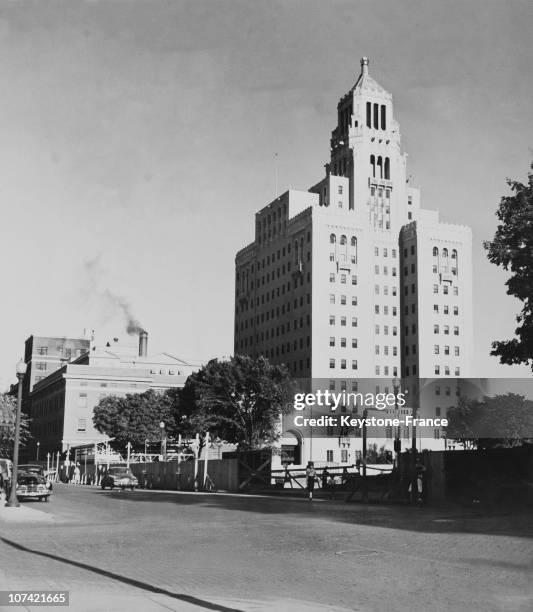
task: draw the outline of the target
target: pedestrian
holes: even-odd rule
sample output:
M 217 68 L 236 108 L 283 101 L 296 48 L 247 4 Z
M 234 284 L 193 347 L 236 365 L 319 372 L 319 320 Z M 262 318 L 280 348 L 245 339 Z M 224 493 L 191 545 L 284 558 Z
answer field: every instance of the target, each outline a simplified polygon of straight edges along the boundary
M 75 469 L 74 467 L 73 478 L 74 484 L 79 485 L 80 483 L 80 471 L 79 464 L 76 464 Z
M 312 501 L 313 497 L 313 493 L 316 476 L 316 472 L 314 466 L 314 462 L 309 461 L 306 469 L 307 487 L 308 492 L 309 496 L 309 500 Z
M 344 466 L 341 479 L 341 485 L 345 488 L 347 484 L 349 479 L 348 468 Z
M 334 499 L 335 491 L 335 479 L 334 475 L 330 474 L 329 475 L 327 485 L 330 492 L 330 499 Z
M 325 490 L 328 486 L 328 481 L 330 474 L 327 468 L 328 467 L 324 467 L 321 476 L 322 489 Z

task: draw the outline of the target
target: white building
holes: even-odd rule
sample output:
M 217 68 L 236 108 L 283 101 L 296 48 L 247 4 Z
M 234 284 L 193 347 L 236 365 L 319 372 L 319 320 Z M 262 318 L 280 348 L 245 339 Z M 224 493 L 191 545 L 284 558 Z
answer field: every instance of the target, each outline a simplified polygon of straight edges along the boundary
M 331 160 L 326 166 L 326 177 L 307 191 L 288 190 L 256 214 L 255 241 L 236 254 L 235 353 L 267 356 L 274 363 L 286 363 L 294 377 L 312 379 L 315 387 L 352 391 L 359 388 L 364 378 L 367 390 L 392 392 L 392 377 L 402 377 L 401 388 L 408 391 L 409 408 L 416 408 L 420 416 L 434 416 L 448 406 L 436 404 L 428 381 L 420 382 L 420 378 L 443 378 L 443 388 L 453 388 L 448 397 L 454 399 L 458 379 L 469 376 L 472 354 L 471 229 L 440 222 L 437 212 L 420 208 L 420 191 L 409 184 L 406 171 L 406 154 L 402 152 L 399 126 L 394 116 L 393 99 L 368 73 L 368 58 L 361 59 L 361 75 L 354 86 L 337 104 L 338 123 L 331 136 Z M 309 433 L 293 427 L 291 417 L 284 418 L 285 443 L 303 444 L 301 460 L 354 462 L 361 440 L 349 436 L 314 439 L 310 452 Z M 439 430 L 421 432 L 423 448 L 441 446 Z M 392 438 L 375 441 L 392 447 Z M 410 437 L 410 430 L 404 429 L 400 437 Z

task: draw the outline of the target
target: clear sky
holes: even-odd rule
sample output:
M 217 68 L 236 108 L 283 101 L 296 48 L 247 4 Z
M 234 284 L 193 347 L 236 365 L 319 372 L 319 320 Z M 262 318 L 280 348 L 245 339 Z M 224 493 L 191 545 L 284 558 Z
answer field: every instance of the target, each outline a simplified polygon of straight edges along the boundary
M 532 156 L 532 7 L 529 1 L 362 0 L 208 1 L 36 1 L 0 1 L 0 247 L 2 343 L 0 353 L 0 389 L 12 381 L 16 361 L 22 356 L 24 339 L 32 333 L 81 335 L 83 328 L 95 328 L 100 338 L 126 335 L 123 312 L 111 295 L 129 303 L 133 314 L 150 333 L 150 351 L 166 350 L 184 358 L 205 359 L 232 353 L 234 255 L 253 238 L 254 213 L 274 196 L 274 153 L 279 153 L 279 188 L 307 188 L 322 178 L 339 98 L 353 85 L 359 73 L 359 57 L 369 55 L 371 75 L 392 93 L 414 184 L 421 187 L 423 207 L 441 210 L 442 220 L 471 225 L 474 236 L 476 374 L 487 376 L 516 376 L 529 370 L 504 367 L 488 356 L 491 340 L 511 336 L 520 304 L 505 294 L 505 274 L 487 262 L 481 243 L 492 236 L 496 226 L 495 212 L 508 175 L 525 181 Z

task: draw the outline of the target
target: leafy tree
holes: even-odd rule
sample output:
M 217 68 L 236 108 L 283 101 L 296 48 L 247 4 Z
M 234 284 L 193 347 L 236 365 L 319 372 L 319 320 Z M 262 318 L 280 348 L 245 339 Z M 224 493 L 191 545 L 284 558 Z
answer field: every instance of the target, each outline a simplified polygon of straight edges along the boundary
M 15 426 L 17 403 L 17 399 L 11 395 L 5 394 L 0 394 L 0 456 L 12 458 L 13 453 L 15 430 Z M 29 418 L 22 412 L 20 423 L 20 442 L 21 446 L 25 445 L 31 438 L 29 427 Z
M 187 416 L 188 424 L 191 430 L 202 434 L 207 431 L 227 442 L 237 444 L 239 450 L 256 449 L 269 446 L 280 437 L 279 417 L 291 409 L 288 401 L 289 373 L 284 365 L 272 365 L 264 356 L 254 359 L 248 356 L 237 355 L 226 361 L 213 360 L 188 378 L 182 393 L 182 409 Z
M 498 226 L 493 240 L 484 243 L 490 261 L 512 274 L 506 283 L 508 294 L 517 297 L 524 305 L 517 319 L 518 326 L 515 330 L 516 338 L 509 340 L 493 342 L 491 355 L 500 356 L 500 362 L 506 364 L 517 364 L 524 363 L 533 366 L 533 172 L 529 171 L 529 185 L 508 179 L 508 184 L 513 192 L 511 196 L 502 197 L 500 205 L 496 215 L 500 222 Z
M 491 397 L 484 397 L 482 401 L 465 398 L 460 398 L 457 406 L 449 409 L 447 413 L 448 425 L 446 432 L 447 438 L 456 440 L 465 447 L 489 448 L 497 446 L 513 446 L 533 438 L 533 403 L 520 395 L 512 393 Z
M 99 403 L 94 409 L 93 422 L 97 430 L 112 438 L 111 445 L 115 450 L 124 453 L 129 441 L 135 450 L 143 450 L 146 439 L 152 442 L 159 440 L 161 434 L 159 425 L 162 420 L 165 424 L 165 431 L 168 436 L 172 436 L 178 431 L 179 415 L 176 394 L 171 392 L 159 393 L 151 390 L 138 394 L 128 394 L 124 397 L 110 395 L 101 399 Z

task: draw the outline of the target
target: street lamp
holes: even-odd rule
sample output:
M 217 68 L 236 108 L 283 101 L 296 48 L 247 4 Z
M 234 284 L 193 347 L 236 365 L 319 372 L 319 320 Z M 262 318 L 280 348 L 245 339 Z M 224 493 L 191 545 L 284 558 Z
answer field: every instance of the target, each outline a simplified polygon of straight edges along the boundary
M 21 415 L 22 393 L 22 383 L 26 372 L 27 366 L 25 362 L 21 359 L 17 364 L 16 369 L 16 373 L 18 381 L 18 390 L 16 416 L 13 458 L 12 478 L 10 496 L 7 506 L 10 507 L 19 507 L 19 504 L 16 493 L 18 477 L 18 459 L 20 439 L 20 423 Z
M 399 470 L 401 448 L 400 431 L 400 427 L 399 423 L 396 429 L 396 434 L 394 442 L 395 460 L 395 467 Z M 392 381 L 394 391 L 395 399 L 395 416 L 399 421 L 398 408 L 398 394 L 400 389 L 401 383 L 400 379 L 396 375 Z
M 164 450 L 165 430 L 165 424 L 162 420 L 159 425 L 161 432 L 161 444 L 160 453 L 163 460 L 164 460 Z
M 39 455 L 40 443 L 38 440 L 36 443 L 36 461 L 39 461 Z

